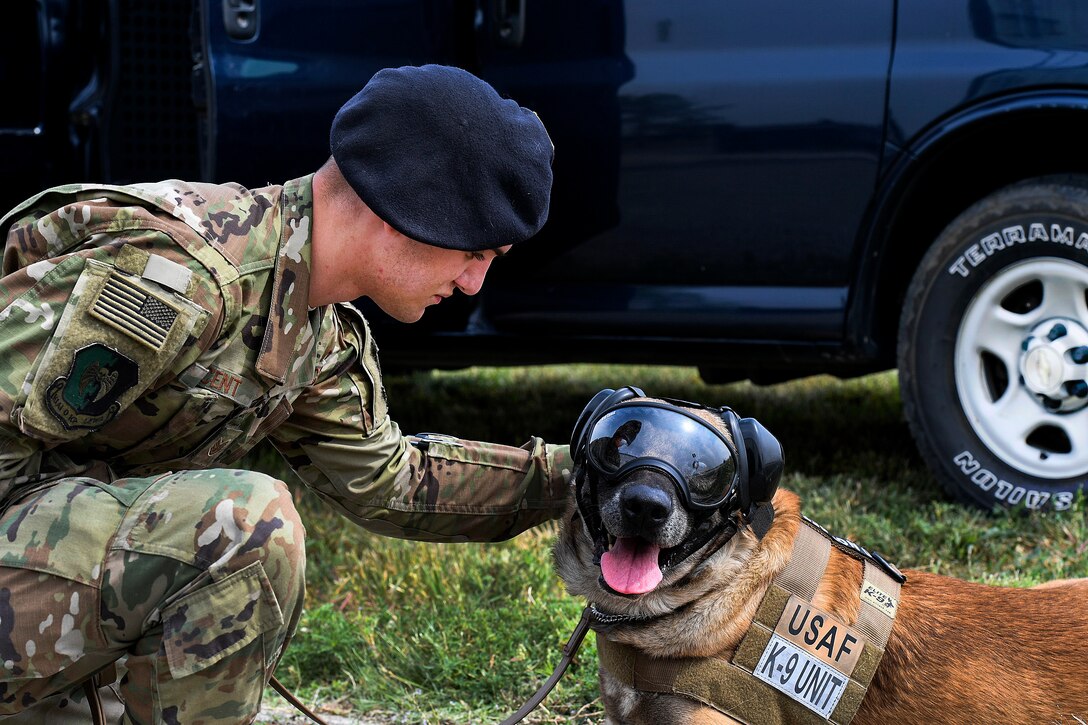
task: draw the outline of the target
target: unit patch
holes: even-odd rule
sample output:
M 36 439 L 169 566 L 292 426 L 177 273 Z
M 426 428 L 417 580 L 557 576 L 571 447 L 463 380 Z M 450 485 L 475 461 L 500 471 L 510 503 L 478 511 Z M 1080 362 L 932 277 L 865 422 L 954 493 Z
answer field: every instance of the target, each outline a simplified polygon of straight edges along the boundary
M 815 607 L 797 595 L 791 594 L 753 672 L 755 676 L 826 719 L 835 711 L 865 646 L 865 642 L 861 634 L 834 616 Z
M 790 642 L 773 634 L 753 674 L 827 720 L 831 715 L 845 691 L 848 677 Z
M 83 428 L 92 430 L 100 428 L 118 415 L 120 408 L 118 401 L 123 394 L 138 382 L 139 369 L 136 363 L 128 357 L 100 343 L 95 343 L 75 351 L 72 364 L 67 375 L 59 377 L 49 385 L 44 397 L 45 407 L 68 430 Z

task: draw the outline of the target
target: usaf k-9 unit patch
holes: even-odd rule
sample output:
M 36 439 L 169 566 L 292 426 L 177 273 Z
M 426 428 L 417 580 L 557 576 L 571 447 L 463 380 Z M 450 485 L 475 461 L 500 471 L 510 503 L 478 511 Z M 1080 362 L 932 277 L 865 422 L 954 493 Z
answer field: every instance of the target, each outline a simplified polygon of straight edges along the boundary
M 831 615 L 792 594 L 753 673 L 753 674 L 824 718 L 830 718 L 843 695 L 865 645 L 860 633 Z
M 97 429 L 116 417 L 120 411 L 119 397 L 138 382 L 138 366 L 134 361 L 122 354 L 100 343 L 94 343 L 76 351 L 68 374 L 58 378 L 50 384 L 44 397 L 45 405 L 51 414 L 68 430 L 80 428 Z

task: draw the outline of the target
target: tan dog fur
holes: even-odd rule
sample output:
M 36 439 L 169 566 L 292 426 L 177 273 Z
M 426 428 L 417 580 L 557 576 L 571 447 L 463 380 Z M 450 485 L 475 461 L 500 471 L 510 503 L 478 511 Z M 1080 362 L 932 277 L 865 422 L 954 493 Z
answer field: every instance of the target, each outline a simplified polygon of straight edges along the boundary
M 895 623 L 883 658 L 853 723 L 948 723 L 1088 724 L 1088 579 L 1066 580 L 1023 589 L 988 586 L 918 571 L 907 571 Z M 701 657 L 730 652 L 739 644 L 773 578 L 787 563 L 800 522 L 801 510 L 799 496 L 780 489 L 772 500 L 776 513 L 773 525 L 761 542 L 745 527 L 716 552 L 667 578 L 653 591 L 638 597 L 620 597 L 603 591 L 598 584 L 600 568 L 593 563 L 588 539 L 573 504 L 556 546 L 556 566 L 571 593 L 585 597 L 607 611 L 639 616 L 652 615 L 655 619 L 616 627 L 606 636 L 658 657 Z M 638 725 L 735 723 L 733 719 L 685 697 L 633 691 L 601 670 L 600 685 L 608 723 Z M 853 626 L 860 608 L 861 565 L 833 548 L 826 572 L 812 603 Z

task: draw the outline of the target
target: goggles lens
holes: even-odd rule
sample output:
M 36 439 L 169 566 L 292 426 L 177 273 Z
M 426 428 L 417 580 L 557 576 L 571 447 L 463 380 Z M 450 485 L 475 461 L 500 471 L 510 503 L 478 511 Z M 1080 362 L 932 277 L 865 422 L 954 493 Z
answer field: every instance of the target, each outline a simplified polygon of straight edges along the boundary
M 654 460 L 669 463 L 684 478 L 679 483 L 690 503 L 704 505 L 720 503 L 730 489 L 737 472 L 735 456 L 723 437 L 710 427 L 709 423 L 674 409 L 644 405 L 618 407 L 600 418 L 590 430 L 586 457 L 603 475 L 615 474 L 627 465 L 639 460 L 651 466 Z

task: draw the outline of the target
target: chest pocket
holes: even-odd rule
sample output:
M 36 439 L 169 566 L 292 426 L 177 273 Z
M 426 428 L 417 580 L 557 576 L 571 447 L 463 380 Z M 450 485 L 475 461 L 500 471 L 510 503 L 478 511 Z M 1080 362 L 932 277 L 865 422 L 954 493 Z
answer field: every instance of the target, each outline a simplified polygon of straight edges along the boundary
M 233 405 L 231 413 L 205 432 L 188 453 L 187 461 L 191 467 L 207 467 L 217 463 L 229 464 L 239 459 L 271 430 L 289 417 L 292 411 L 291 401 L 294 396 L 284 387 L 268 389 L 251 378 L 228 369 L 215 366 L 207 368 L 195 364 L 185 375 L 200 381 L 195 383 L 203 392 L 216 394 L 224 404 Z
M 197 448 L 187 459 L 191 466 L 202 468 L 216 464 L 227 465 L 237 461 L 273 429 L 289 417 L 292 411 L 291 401 L 284 397 L 278 399 L 266 400 L 243 410 L 216 428 Z
M 72 440 L 109 424 L 173 363 L 188 341 L 201 332 L 209 316 L 200 306 L 156 282 L 120 271 L 109 265 L 89 258 L 75 285 L 47 348 L 39 358 L 31 385 L 26 388 L 18 419 L 23 432 L 48 440 Z M 184 272 L 186 268 L 162 260 Z

